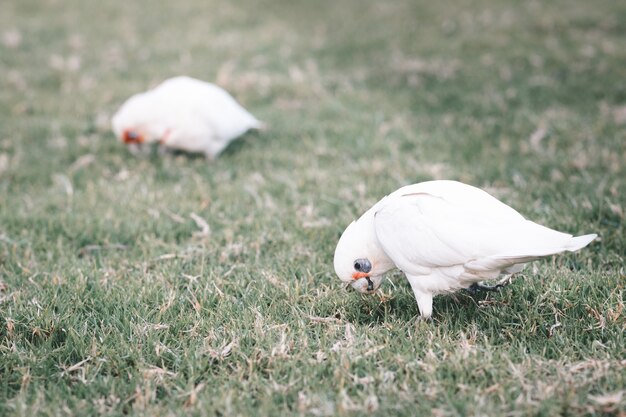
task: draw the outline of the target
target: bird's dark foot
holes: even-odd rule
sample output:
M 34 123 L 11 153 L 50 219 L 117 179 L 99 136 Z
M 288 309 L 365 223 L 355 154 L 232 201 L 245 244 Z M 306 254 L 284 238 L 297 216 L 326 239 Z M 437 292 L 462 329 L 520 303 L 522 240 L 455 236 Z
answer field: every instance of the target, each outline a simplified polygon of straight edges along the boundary
M 498 291 L 502 288 L 510 284 L 512 279 L 514 275 L 510 274 L 505 276 L 499 281 L 494 285 L 486 285 L 481 282 L 472 284 L 472 285 L 464 290 L 468 292 L 473 295 L 477 294 L 480 291 L 487 291 L 491 292 Z
M 506 284 L 500 283 L 499 283 L 495 285 L 487 285 L 480 283 L 474 283 L 469 287 L 464 290 L 468 292 L 473 295 L 474 295 L 481 291 L 488 291 L 492 292 L 497 291 L 506 286 Z

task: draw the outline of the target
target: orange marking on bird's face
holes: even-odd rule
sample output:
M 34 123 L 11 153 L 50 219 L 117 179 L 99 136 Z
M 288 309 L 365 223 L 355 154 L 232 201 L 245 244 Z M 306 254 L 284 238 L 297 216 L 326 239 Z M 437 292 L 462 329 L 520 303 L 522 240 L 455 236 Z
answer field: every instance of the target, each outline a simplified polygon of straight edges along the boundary
M 126 129 L 123 133 L 123 139 L 124 143 L 129 144 L 140 144 L 144 142 L 144 139 L 142 135 L 135 131 L 130 129 Z
M 369 277 L 369 275 L 368 273 L 360 272 L 355 272 L 352 274 L 352 278 L 355 280 L 362 278 Z
M 169 129 L 166 129 L 163 135 L 159 141 L 159 144 L 164 145 L 169 136 L 171 132 L 171 129 L 167 128 Z

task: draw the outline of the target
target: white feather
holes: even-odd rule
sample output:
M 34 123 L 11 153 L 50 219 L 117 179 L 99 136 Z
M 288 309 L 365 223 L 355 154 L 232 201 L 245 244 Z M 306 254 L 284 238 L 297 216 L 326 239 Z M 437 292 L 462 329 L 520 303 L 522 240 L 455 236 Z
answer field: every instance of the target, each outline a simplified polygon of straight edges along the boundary
M 131 131 L 138 133 L 146 143 L 159 141 L 166 147 L 192 152 L 200 152 L 211 158 L 216 157 L 230 142 L 250 129 L 262 127 L 262 123 L 235 101 L 229 93 L 216 85 L 184 76 L 179 76 L 167 80 L 151 90 L 133 96 L 124 103 L 112 119 L 113 130 L 120 140 L 124 140 L 124 132 Z

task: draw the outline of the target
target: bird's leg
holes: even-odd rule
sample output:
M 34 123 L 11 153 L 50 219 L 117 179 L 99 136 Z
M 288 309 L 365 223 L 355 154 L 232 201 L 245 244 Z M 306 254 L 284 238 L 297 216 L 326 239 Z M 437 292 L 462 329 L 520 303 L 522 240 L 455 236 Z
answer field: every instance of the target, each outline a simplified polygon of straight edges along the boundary
M 214 161 L 217 157 L 217 155 L 211 150 L 207 150 L 203 152 L 205 157 L 206 161 L 210 163 Z
M 433 294 L 425 289 L 421 285 L 420 278 L 406 275 L 408 280 L 411 285 L 419 310 L 421 320 L 426 320 L 431 318 L 432 312 Z
M 367 276 L 366 279 L 368 283 L 367 288 L 368 291 L 373 291 L 374 287 L 374 285 L 369 276 Z
M 427 320 L 431 318 L 432 314 L 432 306 L 433 298 L 431 294 L 422 294 L 418 297 L 416 293 L 416 299 L 418 306 L 420 314 L 420 320 Z
M 161 143 L 159 143 L 157 147 L 157 154 L 160 156 L 168 155 L 168 154 L 172 153 L 170 148 L 169 148 L 165 145 Z
M 514 275 L 516 275 L 513 273 L 505 275 L 500 281 L 498 281 L 497 285 L 499 285 L 502 287 L 504 287 L 510 284 Z

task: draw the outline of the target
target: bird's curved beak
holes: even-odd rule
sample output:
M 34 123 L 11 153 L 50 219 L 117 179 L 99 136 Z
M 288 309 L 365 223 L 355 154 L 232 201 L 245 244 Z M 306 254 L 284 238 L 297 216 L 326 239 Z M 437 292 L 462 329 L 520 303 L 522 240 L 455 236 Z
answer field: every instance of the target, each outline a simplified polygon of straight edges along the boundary
M 363 275 L 363 276 L 356 278 L 346 286 L 346 288 L 350 287 L 350 286 L 359 292 L 367 294 L 370 294 L 376 291 L 380 286 L 382 282 L 383 278 L 382 276 L 371 276 L 368 274 Z
M 353 273 L 352 278 L 356 280 L 357 280 L 361 278 L 365 278 L 367 281 L 367 291 L 371 291 L 370 292 L 374 290 L 374 284 L 372 280 L 370 278 L 370 274 L 368 273 L 361 272 L 357 272 Z

